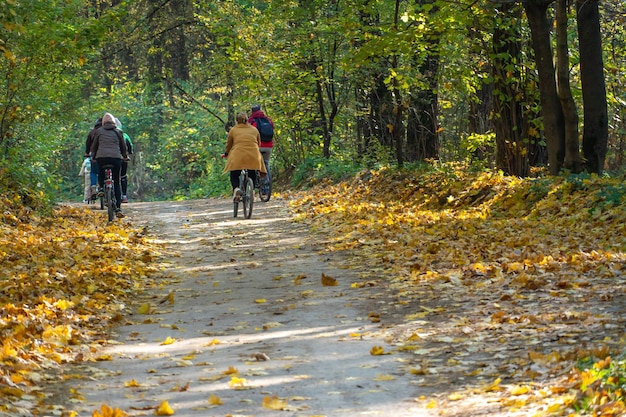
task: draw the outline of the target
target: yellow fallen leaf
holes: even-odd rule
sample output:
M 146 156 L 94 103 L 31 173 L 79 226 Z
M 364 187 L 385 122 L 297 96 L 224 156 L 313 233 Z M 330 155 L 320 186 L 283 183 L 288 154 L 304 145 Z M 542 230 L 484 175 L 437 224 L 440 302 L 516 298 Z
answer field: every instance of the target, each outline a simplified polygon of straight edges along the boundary
M 386 375 L 380 374 L 373 378 L 373 381 L 389 381 L 397 379 L 395 377 L 391 375 Z
M 155 411 L 154 414 L 160 416 L 170 416 L 175 414 L 175 411 L 172 409 L 167 401 L 163 401 Z
M 305 279 L 308 277 L 304 274 L 300 274 L 293 280 L 294 284 L 294 285 L 298 285 L 302 284 L 299 282 L 303 279 Z
M 501 390 L 500 384 L 501 380 L 501 378 L 498 378 L 495 380 L 490 384 L 483 387 L 483 391 L 486 392 L 490 392 L 497 391 Z
M 169 304 L 174 304 L 175 300 L 174 302 L 175 291 L 171 291 L 168 295 L 161 300 L 160 301 L 159 303 L 162 304 L 166 302 L 169 302 Z
M 147 315 L 145 314 L 150 314 L 151 310 L 150 305 L 149 303 L 144 303 L 137 309 L 138 314 Z
M 321 275 L 321 282 L 323 286 L 337 286 L 338 284 L 338 280 L 323 273 Z
M 141 385 L 134 379 L 131 380 L 124 383 L 125 387 L 138 387 Z
M 222 343 L 221 341 L 217 339 L 213 339 L 213 340 L 205 344 L 204 346 L 212 346 L 217 345 Z
M 222 372 L 223 375 L 238 375 L 239 373 L 239 371 L 235 368 L 233 366 L 229 366 L 228 369 Z
M 385 352 L 383 347 L 379 346 L 375 346 L 370 350 L 370 354 L 376 356 L 381 355 L 385 355 L 390 353 L 386 352 Z
M 172 344 L 176 342 L 176 339 L 168 336 L 161 344 L 162 345 L 168 345 Z
M 255 303 L 266 303 L 266 299 L 262 298 L 261 299 L 257 299 L 256 298 Z
M 456 401 L 460 400 L 464 398 L 464 395 L 460 393 L 453 393 L 449 395 L 448 398 L 451 401 Z
M 238 378 L 240 377 L 233 376 L 229 382 L 228 385 L 236 389 L 242 389 L 246 387 L 247 381 L 245 378 Z
M 285 400 L 280 399 L 276 396 L 271 397 L 267 396 L 263 399 L 262 407 L 273 410 L 281 410 L 285 409 L 288 405 L 287 401 Z
M 522 395 L 528 393 L 530 390 L 531 389 L 527 386 L 518 385 L 513 387 L 510 390 L 511 395 L 517 396 L 518 395 Z
M 216 394 L 211 394 L 209 398 L 209 403 L 212 405 L 222 405 L 224 404 L 220 397 L 215 395 Z
M 102 404 L 101 409 L 100 411 L 96 410 L 92 413 L 92 417 L 124 417 L 128 416 L 128 414 L 121 410 L 117 408 L 114 409 L 110 407 L 105 404 Z

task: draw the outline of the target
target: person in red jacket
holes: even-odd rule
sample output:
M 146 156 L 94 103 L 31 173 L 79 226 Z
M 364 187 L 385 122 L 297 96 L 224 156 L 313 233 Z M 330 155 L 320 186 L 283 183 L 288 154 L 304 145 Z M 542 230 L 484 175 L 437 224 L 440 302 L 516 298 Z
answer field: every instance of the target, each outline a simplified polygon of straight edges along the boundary
M 270 158 L 273 146 L 273 136 L 274 124 L 271 118 L 269 118 L 261 109 L 261 105 L 256 104 L 251 107 L 252 112 L 247 122 L 259 130 L 261 142 L 259 149 L 263 157 L 267 172 L 267 176 L 271 176 L 270 169 Z M 264 130 L 261 126 L 265 120 L 268 122 L 271 127 L 271 135 L 269 132 L 264 135 Z

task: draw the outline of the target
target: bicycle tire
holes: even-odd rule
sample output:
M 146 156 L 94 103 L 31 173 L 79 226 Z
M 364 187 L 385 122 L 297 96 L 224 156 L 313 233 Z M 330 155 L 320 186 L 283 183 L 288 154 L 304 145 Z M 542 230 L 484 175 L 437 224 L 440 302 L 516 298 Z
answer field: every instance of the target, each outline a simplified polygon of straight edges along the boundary
M 233 205 L 233 217 L 235 217 L 236 218 L 238 214 L 238 202 L 234 202 Z
M 265 178 L 264 178 L 260 180 L 259 193 L 259 197 L 262 202 L 267 202 L 269 201 L 271 197 L 272 187 L 272 183 L 271 174 L 268 173 Z
M 115 217 L 115 202 L 113 194 L 113 189 L 111 188 L 106 188 L 105 191 L 105 195 L 106 203 L 108 214 L 108 220 L 112 222 Z
M 99 197 L 100 203 L 100 210 L 104 210 L 104 205 L 105 207 L 104 201 L 104 197 Z
M 251 218 L 254 200 L 254 184 L 252 179 L 248 178 L 246 182 L 245 190 L 243 193 L 242 197 L 244 216 L 247 219 Z

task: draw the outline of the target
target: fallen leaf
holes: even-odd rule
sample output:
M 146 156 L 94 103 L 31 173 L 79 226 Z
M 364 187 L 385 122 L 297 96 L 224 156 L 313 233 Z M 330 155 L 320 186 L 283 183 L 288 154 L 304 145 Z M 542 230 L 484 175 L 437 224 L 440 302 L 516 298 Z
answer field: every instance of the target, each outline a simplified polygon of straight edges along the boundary
M 209 404 L 217 406 L 218 405 L 222 405 L 224 404 L 220 397 L 214 394 L 211 394 L 209 398 Z
M 336 286 L 338 285 L 338 281 L 334 278 L 322 273 L 321 276 L 321 282 L 323 286 Z
M 163 401 L 158 407 L 155 411 L 154 414 L 160 416 L 170 416 L 175 414 L 175 412 L 170 406 L 168 402 L 169 401 Z
M 138 387 L 142 386 L 134 379 L 131 379 L 131 380 L 124 383 L 125 387 Z
M 172 344 L 176 342 L 176 339 L 168 336 L 165 340 L 162 341 L 160 345 L 168 345 Z
M 276 396 L 271 397 L 267 396 L 263 399 L 262 406 L 265 408 L 273 410 L 281 410 L 285 409 L 288 405 L 287 401 L 279 398 Z

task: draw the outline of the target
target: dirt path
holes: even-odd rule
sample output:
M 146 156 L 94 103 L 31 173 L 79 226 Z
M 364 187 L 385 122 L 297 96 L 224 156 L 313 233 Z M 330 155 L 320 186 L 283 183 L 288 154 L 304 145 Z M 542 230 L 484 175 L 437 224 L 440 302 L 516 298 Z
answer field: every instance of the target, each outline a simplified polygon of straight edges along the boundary
M 385 329 L 370 314 L 383 301 L 372 293 L 380 288 L 353 290 L 351 284 L 362 271 L 346 268 L 341 254 L 323 254 L 305 225 L 294 222 L 284 200 L 257 203 L 251 220 L 232 217 L 232 204 L 227 198 L 181 202 L 131 203 L 125 209 L 130 223 L 147 226 L 150 234 L 164 244 L 168 267 L 163 271 L 162 286 L 151 294 L 151 299 L 137 301 L 150 303 L 151 314 L 133 314 L 113 337 L 114 343 L 102 354 L 112 359 L 81 367 L 90 378 L 77 388 L 82 399 L 72 408 L 88 416 L 103 403 L 126 411 L 131 415 L 153 415 L 155 407 L 166 400 L 177 416 L 324 416 L 332 417 L 370 415 L 403 417 L 437 415 L 418 396 L 433 394 L 418 386 L 419 378 L 407 380 L 402 354 L 371 355 L 372 349 L 378 347 L 386 353 L 394 349 L 386 341 Z M 338 286 L 322 286 L 322 273 L 337 280 Z M 212 395 L 220 399 L 221 405 L 211 404 Z M 173 292 L 172 303 L 164 297 Z M 169 337 L 172 344 L 163 344 Z

